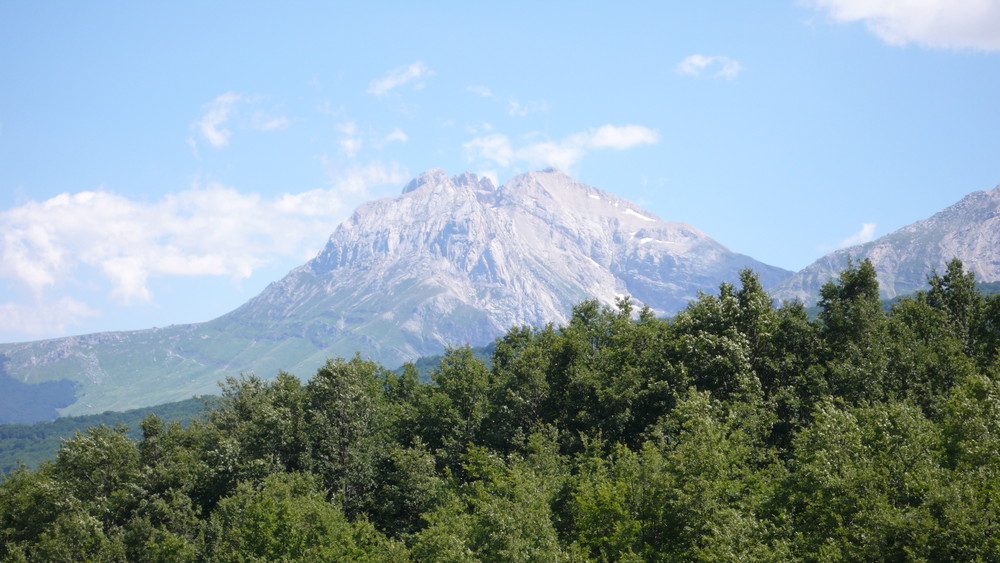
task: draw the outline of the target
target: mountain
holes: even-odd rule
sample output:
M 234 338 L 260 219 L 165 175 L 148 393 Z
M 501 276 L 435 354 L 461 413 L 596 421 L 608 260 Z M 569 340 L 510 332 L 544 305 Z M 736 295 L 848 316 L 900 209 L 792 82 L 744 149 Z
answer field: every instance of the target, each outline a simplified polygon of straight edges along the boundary
M 974 272 L 979 282 L 992 282 L 1000 280 L 1000 185 L 991 190 L 971 193 L 958 202 L 926 219 L 914 223 L 873 241 L 839 250 L 821 258 L 774 288 L 772 294 L 781 300 L 799 299 L 810 305 L 816 301 L 820 287 L 846 267 L 849 258 L 856 260 L 870 259 L 877 271 L 882 298 L 891 298 L 907 294 L 926 287 L 928 274 L 935 269 L 942 273 L 948 261 L 955 257 L 962 259 L 965 270 Z
M 713 291 L 722 280 L 735 280 L 741 267 L 758 269 L 764 283 L 773 285 L 789 273 L 734 253 L 687 224 L 663 221 L 632 203 L 552 170 L 522 174 L 499 188 L 488 179 L 469 174 L 449 178 L 442 170 L 432 170 L 411 181 L 399 196 L 366 203 L 332 235 L 323 252 L 233 313 L 244 322 L 265 327 L 292 317 L 310 316 L 313 324 L 352 340 L 350 347 L 374 350 L 376 356 L 393 361 L 433 353 L 449 344 L 486 342 L 513 326 L 564 322 L 573 305 L 593 296 L 610 305 L 617 296 L 630 295 L 663 315 L 680 309 L 700 291 Z
M 430 170 L 411 181 L 398 196 L 365 203 L 333 233 L 322 252 L 231 313 L 205 323 L 131 332 L 105 333 L 22 344 L 0 345 L 8 377 L 27 384 L 68 379 L 76 386 L 76 403 L 52 406 L 63 414 L 81 414 L 150 405 L 216 391 L 216 380 L 250 370 L 269 378 L 282 368 L 305 377 L 329 357 L 353 355 L 356 351 L 390 366 L 421 356 L 437 353 L 448 345 L 485 344 L 512 326 L 565 322 L 573 305 L 592 297 L 609 304 L 624 294 L 662 314 L 676 312 L 701 291 L 714 292 L 721 281 L 735 281 L 741 268 L 754 268 L 767 288 L 791 274 L 731 251 L 690 225 L 662 220 L 633 203 L 552 170 L 523 174 L 500 186 L 469 173 L 449 178 L 442 170 Z

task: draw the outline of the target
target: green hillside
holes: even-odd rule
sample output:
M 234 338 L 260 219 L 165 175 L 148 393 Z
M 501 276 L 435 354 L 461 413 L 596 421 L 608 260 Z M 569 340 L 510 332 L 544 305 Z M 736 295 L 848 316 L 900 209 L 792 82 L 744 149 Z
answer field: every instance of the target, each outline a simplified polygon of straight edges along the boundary
M 281 369 L 296 373 L 311 373 L 331 357 L 349 357 L 359 350 L 365 350 L 366 357 L 398 366 L 404 359 L 397 352 L 380 354 L 383 343 L 336 328 L 336 320 L 319 316 L 281 320 L 256 318 L 257 307 L 251 303 L 227 315 L 205 323 L 127 332 L 105 333 L 25 343 L 0 344 L 0 391 L 7 389 L 21 393 L 12 408 L 0 413 L 0 423 L 26 422 L 107 411 L 119 411 L 176 401 L 217 392 L 219 380 L 245 373 L 255 373 L 265 378 L 273 378 Z M 417 357 L 442 352 L 440 345 L 429 343 L 412 351 Z M 397 333 L 391 331 L 381 333 L 385 342 L 397 343 Z M 17 373 L 17 379 L 5 376 L 7 372 Z M 365 331 L 376 330 L 367 322 Z M 316 310 L 326 310 L 327 303 Z
M 35 468 L 42 462 L 54 459 L 62 441 L 72 439 L 76 432 L 103 425 L 110 427 L 121 425 L 128 427 L 127 436 L 137 441 L 141 436 L 140 422 L 148 415 L 155 414 L 165 422 L 185 422 L 201 414 L 206 400 L 213 400 L 214 396 L 206 396 L 199 399 L 190 399 L 120 412 L 110 411 L 101 414 L 59 418 L 55 420 L 30 424 L 0 424 L 0 472 L 5 473 L 14 469 L 19 461 L 29 467 Z M 421 381 L 429 383 L 431 373 L 440 363 L 442 355 L 421 357 L 412 363 Z M 489 365 L 496 343 L 472 349 L 473 356 Z M 401 375 L 406 366 L 402 366 L 395 371 Z
M 128 428 L 126 435 L 131 439 L 139 440 L 142 436 L 139 422 L 153 413 L 165 422 L 186 422 L 201 415 L 206 405 L 211 404 L 212 398 L 194 399 L 120 412 L 106 412 L 102 414 L 59 418 L 53 421 L 30 424 L 0 424 L 0 473 L 9 473 L 17 467 L 19 462 L 33 469 L 43 462 L 53 460 L 62 442 L 73 438 L 76 433 L 85 431 L 89 428 L 103 426 L 113 427 L 124 426 Z

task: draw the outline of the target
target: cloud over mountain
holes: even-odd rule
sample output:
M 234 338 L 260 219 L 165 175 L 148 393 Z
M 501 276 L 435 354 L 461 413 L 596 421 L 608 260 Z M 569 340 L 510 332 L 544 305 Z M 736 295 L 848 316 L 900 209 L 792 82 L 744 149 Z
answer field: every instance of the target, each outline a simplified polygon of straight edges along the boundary
M 0 303 L 7 319 L 32 318 L 33 322 L 11 325 L 37 333 L 73 325 L 74 320 L 100 314 L 94 307 L 62 293 L 69 287 L 92 288 L 97 279 L 104 295 L 114 303 L 124 305 L 148 302 L 155 298 L 148 285 L 153 277 L 227 276 L 239 281 L 278 257 L 306 257 L 329 234 L 332 219 L 346 215 L 351 204 L 366 196 L 370 186 L 401 183 L 407 178 L 398 166 L 371 163 L 337 171 L 331 187 L 267 198 L 213 182 L 170 194 L 154 202 L 137 201 L 105 190 L 61 194 L 44 201 L 29 201 L 0 213 L 0 279 L 27 297 L 19 303 Z M 51 313 L 60 308 L 67 314 L 61 318 Z
M 529 142 L 515 147 L 507 135 L 496 133 L 475 138 L 465 143 L 464 147 L 470 161 L 484 160 L 505 167 L 517 163 L 523 163 L 533 167 L 551 167 L 566 171 L 572 171 L 575 165 L 590 151 L 605 149 L 625 150 L 639 146 L 658 143 L 661 137 L 657 131 L 641 125 L 628 125 L 620 126 L 608 124 L 595 128 L 572 134 L 558 141 L 549 140 Z

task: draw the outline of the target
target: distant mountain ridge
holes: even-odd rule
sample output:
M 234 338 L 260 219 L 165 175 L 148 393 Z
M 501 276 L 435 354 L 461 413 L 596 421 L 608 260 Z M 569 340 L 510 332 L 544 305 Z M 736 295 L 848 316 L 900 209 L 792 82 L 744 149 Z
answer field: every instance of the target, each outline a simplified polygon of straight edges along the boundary
M 839 250 L 823 257 L 778 285 L 771 292 L 776 298 L 787 300 L 798 299 L 808 304 L 815 303 L 821 286 L 845 268 L 849 258 L 856 260 L 870 259 L 876 269 L 882 297 L 889 299 L 925 288 L 927 275 L 933 270 L 943 272 L 947 262 L 956 257 L 962 260 L 965 270 L 975 272 L 977 281 L 984 282 L 1000 281 L 1000 185 L 991 190 L 970 193 L 961 200 L 928 218 L 918 221 L 873 241 Z
M 441 170 L 431 170 L 412 180 L 399 195 L 364 204 L 334 232 L 319 255 L 232 312 L 209 322 L 140 331 L 98 334 L 0 346 L 8 374 L 26 383 L 68 379 L 82 386 L 75 403 L 59 411 L 63 414 L 81 414 L 150 405 L 214 392 L 216 380 L 248 370 L 269 378 L 282 369 L 306 376 L 328 357 L 353 355 L 356 351 L 391 366 L 416 357 L 438 353 L 447 345 L 483 344 L 513 326 L 564 322 L 572 306 L 591 297 L 609 304 L 624 294 L 662 314 L 676 312 L 701 291 L 714 291 L 722 281 L 735 281 L 741 268 L 754 268 L 767 288 L 792 274 L 731 251 L 689 225 L 661 220 L 633 203 L 552 170 L 522 174 L 500 186 L 470 173 L 449 177 Z

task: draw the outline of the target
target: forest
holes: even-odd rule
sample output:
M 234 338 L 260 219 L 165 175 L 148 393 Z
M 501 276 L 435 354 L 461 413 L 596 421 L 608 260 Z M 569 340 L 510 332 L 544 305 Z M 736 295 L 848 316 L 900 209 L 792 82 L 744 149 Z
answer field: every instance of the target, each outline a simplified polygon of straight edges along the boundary
M 76 432 L 83 431 L 92 426 L 106 425 L 115 426 L 122 424 L 128 426 L 127 436 L 135 440 L 142 438 L 140 421 L 153 413 L 166 422 L 175 421 L 185 422 L 200 415 L 212 397 L 199 397 L 176 402 L 125 411 L 110 411 L 99 414 L 64 417 L 60 417 L 54 420 L 25 424 L 9 423 L 0 425 L 0 473 L 9 473 L 21 464 L 31 468 L 37 467 L 43 462 L 54 458 L 63 441 L 73 437 Z
M 413 365 L 397 373 L 359 357 L 330 360 L 306 381 L 285 372 L 268 381 L 251 375 L 229 378 L 202 417 L 180 425 L 151 415 L 141 421 L 141 439 L 132 440 L 124 426 L 91 428 L 64 442 L 54 460 L 9 472 L 0 484 L 0 560 L 15 561 L 1000 561 L 1000 295 L 984 296 L 960 261 L 954 259 L 942 273 L 932 272 L 926 289 L 883 308 L 872 263 L 854 262 L 822 288 L 815 319 L 800 302 L 775 304 L 751 271 L 699 298 L 672 318 L 662 319 L 624 299 L 611 308 L 590 300 L 577 305 L 565 326 L 514 327 L 498 340 L 487 363 L 466 347 L 448 350 L 424 383 Z

